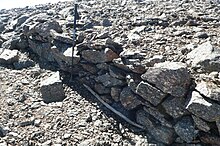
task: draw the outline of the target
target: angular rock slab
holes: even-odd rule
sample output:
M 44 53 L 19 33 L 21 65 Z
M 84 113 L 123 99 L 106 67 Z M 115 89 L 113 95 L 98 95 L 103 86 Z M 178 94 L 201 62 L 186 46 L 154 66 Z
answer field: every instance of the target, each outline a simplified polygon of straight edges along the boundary
M 147 83 L 148 82 L 141 81 L 136 88 L 136 93 L 142 97 L 146 100 L 153 104 L 153 105 L 157 106 L 166 96 L 166 94 L 154 87 Z
M 178 62 L 162 62 L 164 63 L 159 63 L 154 65 L 154 67 L 150 67 L 147 71 L 146 73 L 141 76 L 143 80 L 147 81 L 153 84 L 159 89 L 165 93 L 168 93 L 176 97 L 182 97 L 185 95 L 190 84 L 190 76 L 187 69 L 186 65 L 182 63 Z
M 136 108 L 136 107 L 142 103 L 138 98 L 138 95 L 134 94 L 129 87 L 125 87 L 125 89 L 124 87 L 120 95 L 120 99 L 121 103 L 125 108 L 129 110 L 132 109 Z
M 206 101 L 198 92 L 194 91 L 193 91 L 190 99 L 186 107 L 186 108 L 188 111 L 196 116 L 201 118 L 205 120 L 206 121 L 210 122 L 214 122 L 219 119 L 220 115 L 220 105 L 218 104 Z
M 198 91 L 203 95 L 213 100 L 220 101 L 220 87 L 216 84 L 212 82 L 207 82 L 201 81 L 203 82 L 198 83 L 196 87 L 197 92 Z
M 174 127 L 175 131 L 180 137 L 183 140 L 188 143 L 192 142 L 196 135 L 196 131 L 194 126 L 194 122 L 193 122 L 192 118 L 187 116 L 188 117 L 184 117 L 179 120 L 181 121 L 178 121 Z
M 2 52 L 0 52 L 1 53 L 0 56 L 0 64 L 3 64 L 8 65 L 13 63 L 19 60 L 17 59 L 19 58 L 18 55 L 18 50 L 12 50 L 6 49 L 2 49 Z
M 188 63 L 194 68 L 199 68 L 203 71 L 208 72 L 216 71 L 220 71 L 220 49 L 218 48 L 214 48 L 211 43 L 212 42 L 208 41 L 200 45 L 195 49 L 193 50 L 188 54 L 187 55 Z
M 155 121 L 147 112 L 143 110 L 138 110 L 136 114 L 136 119 L 137 123 L 138 123 L 146 127 L 147 131 L 152 135 L 154 139 L 165 144 L 172 144 L 175 138 L 175 134 L 174 129 L 159 125 L 156 125 Z
M 62 81 L 61 81 L 59 72 L 54 73 L 52 76 L 51 76 L 45 80 L 44 79 L 41 83 L 41 87 L 40 89 L 42 96 L 42 97 L 45 103 L 58 102 L 62 101 L 65 97 L 64 89 L 63 88 Z

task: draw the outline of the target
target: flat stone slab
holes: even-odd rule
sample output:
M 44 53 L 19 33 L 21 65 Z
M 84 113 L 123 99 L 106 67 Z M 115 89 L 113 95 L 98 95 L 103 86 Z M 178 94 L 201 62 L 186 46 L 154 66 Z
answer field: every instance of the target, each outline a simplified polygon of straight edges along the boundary
M 41 91 L 42 97 L 45 103 L 55 102 L 59 102 L 63 100 L 65 97 L 64 89 L 63 88 L 62 81 L 61 81 L 59 72 L 54 73 L 52 76 L 51 76 L 45 80 L 41 82 L 41 86 L 40 91 Z

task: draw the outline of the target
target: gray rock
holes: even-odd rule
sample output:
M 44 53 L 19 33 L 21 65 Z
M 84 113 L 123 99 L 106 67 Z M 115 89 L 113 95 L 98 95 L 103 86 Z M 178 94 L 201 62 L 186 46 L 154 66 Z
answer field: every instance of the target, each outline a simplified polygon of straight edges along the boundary
M 126 83 L 123 81 L 115 78 L 106 73 L 106 74 L 96 77 L 95 80 L 100 83 L 101 83 L 106 87 L 121 86 L 125 85 Z
M 0 55 L 0 64 L 9 65 L 9 64 L 13 64 L 13 63 L 18 61 L 19 58 L 18 54 L 18 50 L 14 50 L 4 49 L 2 53 Z
M 47 42 L 45 43 L 33 40 L 31 40 L 29 39 L 28 41 L 30 49 L 35 53 L 41 57 L 42 58 L 48 60 L 46 61 L 54 62 L 54 58 L 51 52 L 51 44 Z
M 119 57 L 115 52 L 114 53 L 111 49 L 107 48 L 104 50 L 100 51 L 92 50 L 88 50 L 82 51 L 82 58 L 83 58 L 89 62 L 94 63 L 101 63 L 110 62 L 114 59 L 118 58 Z
M 153 64 L 164 62 L 165 60 L 164 56 L 162 55 L 157 55 L 153 56 L 153 57 L 146 60 L 143 60 L 141 63 L 145 65 L 147 67 L 152 67 L 155 65 Z
M 159 63 L 154 65 L 154 67 L 150 67 L 147 71 L 146 73 L 141 76 L 142 79 L 149 82 L 153 84 L 159 89 L 165 93 L 168 93 L 176 97 L 182 97 L 185 95 L 190 84 L 190 76 L 187 69 L 186 65 L 182 63 L 178 62 L 165 62 L 163 63 Z
M 199 93 L 213 100 L 220 101 L 220 89 L 218 85 L 210 81 L 211 82 L 207 82 L 201 81 L 201 82 L 197 84 L 196 89 Z
M 130 71 L 129 67 L 125 65 L 121 58 L 116 58 L 118 59 L 113 59 L 113 64 L 117 67 L 121 69 L 129 72 Z
M 219 136 L 215 136 L 210 134 L 204 134 L 206 135 L 202 135 L 200 138 L 202 143 L 203 143 L 207 145 L 218 146 L 219 144 L 220 139 Z
M 112 98 L 117 102 L 121 99 L 120 98 L 121 88 L 117 87 L 112 87 L 111 89 L 111 93 L 110 93 Z
M 50 30 L 54 30 L 59 33 L 60 33 L 64 32 L 62 30 L 62 28 L 57 21 L 53 20 L 48 20 L 50 21 L 47 21 L 43 23 L 39 23 L 29 30 L 29 32 L 30 34 L 37 33 L 44 38 L 48 38 L 46 37 L 50 36 Z
M 169 97 L 162 103 L 162 105 L 166 112 L 168 114 L 174 118 L 178 118 L 181 117 L 187 113 L 186 109 L 185 108 L 185 102 L 186 102 L 185 98 L 183 98 L 171 97 L 173 96 Z
M 19 60 L 18 61 L 13 63 L 14 68 L 18 70 L 21 69 L 25 68 L 32 67 L 35 65 L 35 62 L 28 58 L 29 57 L 25 54 L 20 53 L 19 56 Z
M 59 72 L 57 72 L 55 73 L 51 76 L 45 80 L 42 81 L 41 84 L 40 90 L 42 95 L 42 97 L 44 101 L 44 102 L 48 103 L 53 102 L 57 102 L 62 101 L 65 97 L 64 89 L 63 88 L 62 81 L 60 80 L 60 76 Z
M 166 96 L 166 94 L 156 88 L 152 86 L 146 82 L 142 81 L 143 82 L 140 82 L 136 88 L 136 93 L 142 97 L 146 100 L 153 104 L 153 105 L 157 106 Z
M 194 126 L 193 119 L 192 121 L 191 117 L 187 117 L 189 116 L 181 118 L 177 123 L 176 123 L 174 127 L 175 131 L 180 137 L 183 140 L 188 143 L 192 142 L 195 137 L 197 133 Z
M 71 66 L 73 62 L 73 66 L 74 65 L 78 64 L 80 60 L 80 56 L 75 54 L 78 52 L 74 52 L 73 57 L 72 59 L 72 49 L 71 47 L 64 51 L 64 53 L 62 53 L 62 52 L 58 50 L 58 48 L 54 46 L 54 47 L 51 48 L 52 59 L 53 57 L 55 60 L 59 65 L 62 70 L 67 71 L 72 67 L 69 66 Z
M 165 144 L 169 144 L 168 145 L 173 143 L 175 136 L 174 130 L 172 128 L 164 127 L 166 126 L 156 125 L 155 120 L 155 119 L 150 116 L 147 112 L 143 110 L 139 110 L 138 112 L 137 110 L 136 116 L 136 120 L 137 122 L 145 127 L 146 127 L 147 131 L 152 135 L 154 139 Z
M 210 128 L 208 124 L 206 123 L 208 122 L 206 122 L 200 118 L 193 115 L 192 116 L 193 120 L 195 124 L 198 129 L 203 131 L 206 132 L 210 131 Z
M 103 19 L 101 23 L 102 26 L 107 27 L 111 26 L 112 24 L 109 19 Z
M 205 39 L 209 37 L 209 35 L 207 33 L 203 32 L 197 32 L 195 35 L 195 37 L 201 38 Z
M 15 35 L 13 36 L 2 44 L 2 48 L 7 49 L 18 49 L 17 44 L 18 46 L 19 41 L 19 37 Z
M 139 98 L 138 95 L 134 94 L 129 87 L 125 87 L 125 89 L 124 87 L 120 95 L 120 101 L 123 106 L 127 109 L 130 110 L 135 108 L 142 103 L 138 98 Z
M 126 65 L 129 69 L 130 70 L 135 73 L 140 74 L 144 74 L 142 73 L 146 72 L 146 68 L 145 67 L 141 62 L 139 59 L 126 59 L 125 62 Z
M 81 64 L 81 65 L 84 70 L 92 74 L 96 74 L 99 70 L 94 64 L 84 63 Z
M 219 104 L 206 101 L 198 92 L 194 91 L 193 91 L 189 101 L 187 104 L 186 109 L 190 112 L 196 116 L 201 118 L 209 122 L 213 122 L 217 120 L 220 115 L 220 106 Z
M 113 66 L 109 66 L 109 74 L 113 77 L 117 78 L 118 79 L 125 79 L 126 73 L 122 70 L 118 68 Z
M 164 114 L 161 113 L 158 109 L 153 107 L 149 105 L 147 106 L 146 106 L 143 108 L 144 110 L 145 111 L 152 116 L 157 120 L 155 123 L 155 124 L 159 124 L 167 127 L 172 128 L 172 124 L 165 118 Z
M 95 90 L 96 91 L 100 94 L 108 94 L 112 91 L 109 91 L 112 89 L 108 88 L 107 88 L 101 84 L 95 84 L 94 88 Z
M 109 38 L 107 38 L 105 42 L 105 45 L 112 49 L 112 50 L 118 54 L 120 54 L 123 50 L 122 44 L 116 40 L 113 40 Z
M 63 42 L 67 44 L 73 44 L 73 39 L 67 35 L 63 34 L 60 34 L 53 30 L 50 30 L 50 33 L 53 39 L 57 40 L 61 42 Z
M 196 69 L 200 69 L 203 72 L 209 72 L 216 71 L 220 71 L 220 65 L 219 60 L 220 56 L 220 52 L 219 48 L 215 47 L 213 47 L 210 41 L 209 41 L 200 45 L 189 53 L 188 55 L 187 53 L 188 64 L 191 64 L 192 68 Z

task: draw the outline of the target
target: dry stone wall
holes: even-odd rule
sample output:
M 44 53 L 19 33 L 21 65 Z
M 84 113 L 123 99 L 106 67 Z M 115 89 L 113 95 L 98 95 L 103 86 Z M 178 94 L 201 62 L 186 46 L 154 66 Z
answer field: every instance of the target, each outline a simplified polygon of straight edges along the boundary
M 136 123 L 141 125 L 159 142 L 169 145 L 175 142 L 182 143 L 194 143 L 198 140 L 208 143 L 214 143 L 219 140 L 220 130 L 220 116 L 219 83 L 212 80 L 201 80 L 193 73 L 198 72 L 212 72 L 212 76 L 218 76 L 219 66 L 219 48 L 212 45 L 209 40 L 192 50 L 188 51 L 187 58 L 188 62 L 166 60 L 163 55 L 156 55 L 147 59 L 146 53 L 137 49 L 129 49 L 128 45 L 126 46 L 123 41 L 118 41 L 109 35 L 109 31 L 92 36 L 92 31 L 89 24 L 79 24 L 80 28 L 84 30 L 87 36 L 80 32 L 77 37 L 77 44 L 74 50 L 74 56 L 72 59 L 72 39 L 69 34 L 65 31 L 64 26 L 70 29 L 73 23 L 68 22 L 64 22 L 64 18 L 68 16 L 69 8 L 66 8 L 56 14 L 59 19 L 55 19 L 53 12 L 46 11 L 45 13 L 33 14 L 28 16 L 24 15 L 17 17 L 15 22 L 7 24 L 8 28 L 2 33 L 1 39 L 4 52 L 0 58 L 0 63 L 3 64 L 6 62 L 16 66 L 16 51 L 9 53 L 15 49 L 20 49 L 35 53 L 41 61 L 57 66 L 57 70 L 67 73 L 72 72 L 81 83 L 85 84 L 95 91 L 105 102 L 112 106 L 118 105 L 128 113 L 132 113 Z M 146 24 L 139 23 L 140 26 L 135 27 L 127 37 L 131 41 L 135 44 L 137 40 L 141 40 L 141 37 L 135 36 L 147 29 Z M 102 28 L 112 26 L 109 20 L 105 19 L 99 24 Z M 55 82 L 52 81 L 54 85 L 51 90 L 58 85 L 61 91 L 60 81 Z M 52 102 L 57 100 L 49 100 L 45 99 L 45 102 Z M 42 92 L 47 97 L 43 85 Z M 63 97 L 63 92 L 56 91 Z M 12 29 L 16 34 L 10 33 Z M 71 65 L 73 59 L 73 69 Z M 55 93 L 48 93 L 50 95 Z

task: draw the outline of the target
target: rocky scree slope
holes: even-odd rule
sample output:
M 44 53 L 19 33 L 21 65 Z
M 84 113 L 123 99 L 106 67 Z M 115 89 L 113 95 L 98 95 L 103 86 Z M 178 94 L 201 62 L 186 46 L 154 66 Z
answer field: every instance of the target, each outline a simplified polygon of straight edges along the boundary
M 88 86 L 98 94 L 101 99 L 137 123 L 143 126 L 145 131 L 159 144 L 164 145 L 187 144 L 204 144 L 219 145 L 220 121 L 219 55 L 219 3 L 215 1 L 179 1 L 142 2 L 128 1 L 106 3 L 102 1 L 80 1 L 76 48 L 74 48 L 74 68 L 71 69 L 73 14 L 73 8 L 70 2 L 37 6 L 20 9 L 0 10 L 0 37 L 1 51 L 0 62 L 3 67 L 1 78 L 3 84 L 1 88 L 3 95 L 8 93 L 5 87 L 10 86 L 9 91 L 15 90 L 22 90 L 22 86 L 31 86 L 25 89 L 36 88 L 34 93 L 20 96 L 9 92 L 14 96 L 1 104 L 14 108 L 19 103 L 27 105 L 20 109 L 26 113 L 25 118 L 30 118 L 29 122 L 17 122 L 21 115 L 12 110 L 12 114 L 5 114 L 2 123 L 8 126 L 2 127 L 0 135 L 6 140 L 16 143 L 23 137 L 12 130 L 18 127 L 35 128 L 37 132 L 29 138 L 34 142 L 50 144 L 62 141 L 66 144 L 74 141 L 76 144 L 86 139 L 86 133 L 82 133 L 81 139 L 65 140 L 76 136 L 70 134 L 78 131 L 79 127 L 86 127 L 90 124 L 103 125 L 101 120 L 93 119 L 97 113 L 89 115 L 83 123 L 71 118 L 70 114 L 79 115 L 77 111 L 68 114 L 72 106 L 71 101 L 78 106 L 81 101 L 87 102 L 83 99 L 76 101 L 78 96 L 71 96 L 72 91 L 66 85 L 63 91 L 62 78 L 64 83 L 68 73 L 73 72 L 76 81 Z M 38 78 L 34 81 L 23 80 L 16 81 L 9 73 L 21 74 L 25 70 L 33 79 Z M 67 120 L 77 127 L 70 128 L 62 122 L 64 117 L 54 119 L 49 115 L 54 112 L 58 115 L 67 115 Z M 49 74 L 35 64 L 35 60 L 43 68 L 49 68 L 54 71 L 59 71 L 46 78 Z M 126 142 L 114 142 L 115 138 L 110 136 L 113 140 L 108 141 L 110 145 L 130 145 Z M 46 129 L 49 129 L 55 133 L 51 139 L 57 138 L 57 141 L 49 140 Z M 41 112 L 43 117 L 33 118 L 35 113 Z M 51 123 L 41 126 L 41 120 L 48 122 L 51 117 Z M 92 143 L 100 138 L 89 139 L 86 144 Z M 44 111 L 50 111 L 49 106 L 53 107 L 50 114 Z M 69 131 L 61 137 L 62 131 Z M 59 124 L 52 126 L 53 120 Z M 9 85 L 3 85 L 10 79 Z M 62 130 L 56 132 L 60 125 Z M 143 138 L 135 144 L 140 144 Z M 13 82 L 17 83 L 14 88 Z M 6 121 L 11 118 L 11 122 Z M 38 126 L 42 130 L 39 132 Z M 96 130 L 91 129 L 94 133 Z

